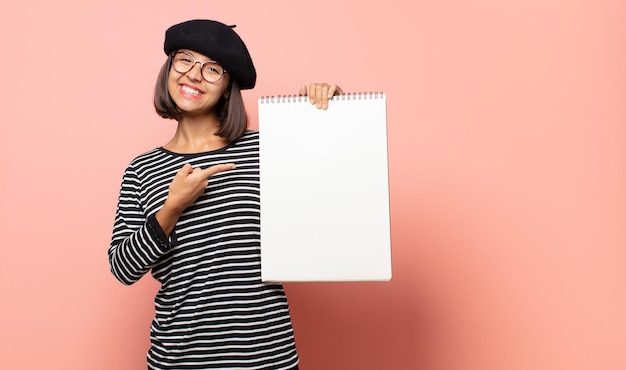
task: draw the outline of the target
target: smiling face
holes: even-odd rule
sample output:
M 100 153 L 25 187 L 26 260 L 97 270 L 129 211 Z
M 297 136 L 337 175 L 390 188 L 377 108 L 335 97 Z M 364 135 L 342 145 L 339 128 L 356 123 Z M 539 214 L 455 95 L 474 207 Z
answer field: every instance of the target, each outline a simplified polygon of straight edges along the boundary
M 202 76 L 200 63 L 195 63 L 189 71 L 184 73 L 178 72 L 171 66 L 168 81 L 168 90 L 171 97 L 179 109 L 183 111 L 187 115 L 196 115 L 209 114 L 213 112 L 220 98 L 225 94 L 230 82 L 230 77 L 227 72 L 220 81 L 213 83 L 205 81 Z M 193 51 L 182 49 L 190 54 L 199 62 L 212 61 L 209 57 Z

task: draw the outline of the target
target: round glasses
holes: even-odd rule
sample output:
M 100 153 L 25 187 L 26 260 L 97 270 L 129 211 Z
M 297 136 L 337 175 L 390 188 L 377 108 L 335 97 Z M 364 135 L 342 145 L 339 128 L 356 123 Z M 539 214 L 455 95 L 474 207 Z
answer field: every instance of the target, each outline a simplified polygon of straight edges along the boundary
M 193 55 L 185 51 L 179 51 L 172 54 L 172 67 L 178 72 L 182 74 L 189 72 L 194 67 L 196 63 L 200 63 L 201 74 L 204 80 L 211 83 L 215 83 L 221 80 L 226 72 L 226 70 L 218 63 L 214 61 L 208 61 L 202 62 L 195 59 Z

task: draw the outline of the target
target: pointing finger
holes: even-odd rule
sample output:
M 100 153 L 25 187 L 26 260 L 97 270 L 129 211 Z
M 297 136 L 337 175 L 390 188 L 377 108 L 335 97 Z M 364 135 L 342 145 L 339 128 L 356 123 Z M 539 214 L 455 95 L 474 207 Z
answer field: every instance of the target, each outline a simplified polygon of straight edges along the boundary
M 233 163 L 229 163 L 227 164 L 220 164 L 211 166 L 205 169 L 201 170 L 203 177 L 208 178 L 218 173 L 236 168 L 235 164 Z

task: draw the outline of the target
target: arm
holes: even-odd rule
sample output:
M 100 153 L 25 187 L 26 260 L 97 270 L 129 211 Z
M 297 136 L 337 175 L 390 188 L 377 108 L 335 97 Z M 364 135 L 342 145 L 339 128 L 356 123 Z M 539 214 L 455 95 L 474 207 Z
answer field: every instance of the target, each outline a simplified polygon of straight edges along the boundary
M 140 181 L 132 169 L 127 169 L 123 179 L 116 214 L 112 240 L 108 253 L 111 271 L 118 280 L 127 285 L 133 284 L 149 271 L 160 258 L 169 251 L 172 245 L 168 238 L 175 226 L 182 212 L 190 205 L 205 191 L 210 176 L 219 172 L 234 168 L 235 164 L 224 164 L 212 166 L 206 169 L 194 168 L 186 163 L 177 173 L 169 186 L 168 195 L 163 207 L 155 214 L 147 217 L 144 213 L 139 200 Z
M 129 168 L 124 174 L 120 191 L 116 213 L 111 244 L 108 250 L 109 263 L 111 271 L 116 278 L 125 285 L 131 285 L 140 279 L 172 246 L 154 216 L 146 217 L 140 204 L 139 195 L 140 182 L 133 170 Z

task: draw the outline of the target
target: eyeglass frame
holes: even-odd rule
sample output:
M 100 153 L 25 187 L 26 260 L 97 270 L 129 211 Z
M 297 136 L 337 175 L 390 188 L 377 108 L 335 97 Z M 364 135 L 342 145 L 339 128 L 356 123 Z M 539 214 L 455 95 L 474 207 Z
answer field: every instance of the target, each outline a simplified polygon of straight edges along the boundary
M 200 70 L 201 76 L 203 80 L 209 83 L 217 83 L 222 80 L 225 74 L 229 72 L 219 63 L 215 61 L 210 60 L 202 62 L 202 61 L 196 59 L 190 52 L 186 51 L 177 50 L 170 54 L 170 64 L 173 69 L 178 73 L 185 74 L 191 71 L 195 66 L 198 62 L 200 65 Z M 193 62 L 187 71 L 183 72 L 177 70 L 174 66 L 174 60 L 175 56 L 180 53 L 184 54 L 192 58 Z M 221 67 L 223 71 L 219 78 L 214 81 L 210 81 L 204 76 L 203 71 L 203 67 L 207 64 L 215 64 Z

